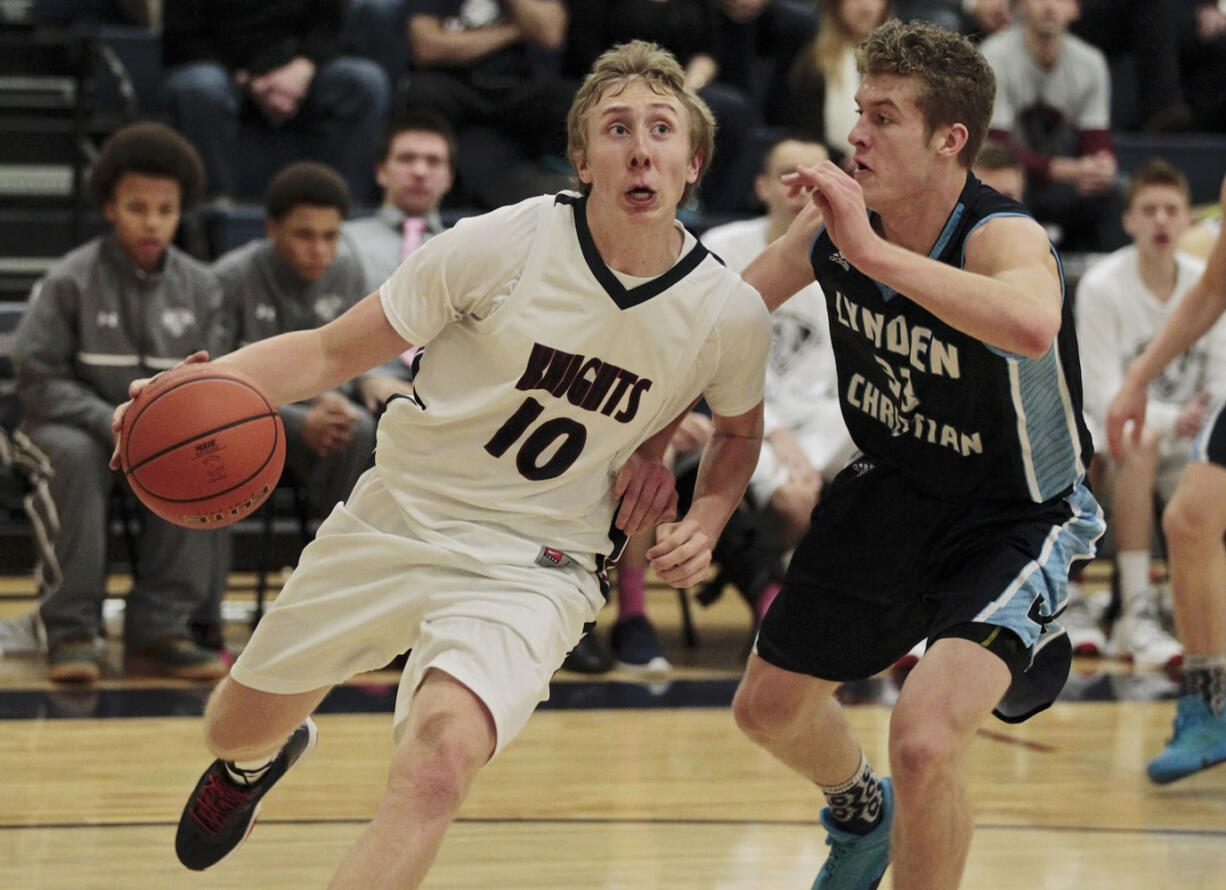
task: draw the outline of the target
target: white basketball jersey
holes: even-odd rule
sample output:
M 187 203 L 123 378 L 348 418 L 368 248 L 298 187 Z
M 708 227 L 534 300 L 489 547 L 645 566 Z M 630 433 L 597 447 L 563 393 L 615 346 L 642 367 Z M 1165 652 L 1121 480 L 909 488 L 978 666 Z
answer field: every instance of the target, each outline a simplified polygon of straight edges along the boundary
M 584 199 L 565 193 L 532 199 L 461 222 L 414 253 L 379 290 L 389 321 L 408 342 L 428 345 L 414 384 L 416 397 L 393 399 L 379 425 L 376 465 L 410 517 L 445 534 L 448 521 L 500 527 L 589 563 L 594 555 L 609 553 L 615 505 L 610 486 L 637 445 L 675 418 L 702 394 L 716 414 L 739 415 L 760 403 L 770 335 L 770 319 L 760 296 L 687 234 L 677 264 L 657 279 L 636 279 L 613 272 L 602 262 L 587 226 Z

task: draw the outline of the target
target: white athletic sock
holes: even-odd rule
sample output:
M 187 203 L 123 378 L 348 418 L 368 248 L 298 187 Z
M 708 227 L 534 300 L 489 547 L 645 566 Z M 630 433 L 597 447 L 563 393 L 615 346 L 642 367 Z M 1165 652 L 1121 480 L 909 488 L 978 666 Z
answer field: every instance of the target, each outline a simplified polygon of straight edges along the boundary
M 228 775 L 237 785 L 249 786 L 258 782 L 272 764 L 277 755 L 275 753 L 264 759 L 245 761 L 222 761 Z
M 1126 611 L 1129 603 L 1152 590 L 1149 573 L 1150 557 L 1148 551 L 1120 551 L 1115 558 L 1119 574 L 1119 590 Z

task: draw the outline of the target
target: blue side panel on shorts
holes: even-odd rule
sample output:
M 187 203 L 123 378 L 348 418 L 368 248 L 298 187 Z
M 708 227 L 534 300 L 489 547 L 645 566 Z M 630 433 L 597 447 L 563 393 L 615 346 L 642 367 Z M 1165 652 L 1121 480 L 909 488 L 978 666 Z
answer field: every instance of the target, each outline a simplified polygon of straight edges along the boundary
M 991 603 L 976 616 L 977 621 L 1005 627 L 1017 633 L 1027 647 L 1035 646 L 1044 630 L 1049 633 L 1064 632 L 1055 619 L 1066 605 L 1069 567 L 1074 561 L 1094 557 L 1097 542 L 1106 528 L 1102 509 L 1082 481 L 1066 497 L 1073 514 L 1063 525 L 1053 526 L 1038 557 L 1028 563 L 1011 584 Z

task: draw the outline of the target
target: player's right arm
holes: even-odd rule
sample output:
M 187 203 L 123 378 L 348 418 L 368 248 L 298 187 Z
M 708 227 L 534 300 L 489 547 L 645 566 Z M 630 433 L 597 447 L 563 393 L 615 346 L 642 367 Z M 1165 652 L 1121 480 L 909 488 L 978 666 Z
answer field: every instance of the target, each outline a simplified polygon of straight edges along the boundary
M 394 358 L 410 347 L 388 321 L 378 292 L 368 295 L 336 319 L 318 328 L 288 332 L 251 343 L 216 360 L 215 364 L 236 368 L 256 382 L 272 404 L 285 404 L 307 400 L 332 389 L 374 366 Z M 116 437 L 116 448 L 111 460 L 112 467 L 118 467 L 118 438 L 129 401 L 116 407 L 110 426 Z M 129 396 L 134 399 L 152 378 L 134 380 L 129 387 Z M 208 361 L 208 354 L 202 351 L 189 356 L 182 364 Z
M 1119 391 L 1109 406 L 1107 417 L 1107 434 L 1112 455 L 1121 456 L 1125 427 L 1131 422 L 1133 439 L 1138 438 L 1145 422 L 1147 389 L 1150 383 L 1172 359 L 1186 352 L 1209 331 L 1226 310 L 1226 228 L 1218 236 L 1209 256 L 1204 273 L 1185 295 L 1179 306 L 1145 350 L 1131 364 Z M 1221 187 L 1221 199 L 1226 203 L 1226 178 Z
M 713 548 L 732 513 L 740 502 L 759 455 L 763 429 L 762 406 L 760 402 L 749 411 L 735 416 L 713 415 L 714 430 L 701 459 L 692 504 L 680 522 L 660 525 L 657 531 L 657 542 L 646 554 L 659 578 L 674 587 L 684 588 L 704 580 L 711 562 Z
M 388 321 L 378 292 L 369 295 L 333 321 L 318 328 L 289 332 L 249 344 L 217 360 L 218 364 L 233 365 L 259 383 L 272 404 L 282 404 L 306 400 L 336 387 L 366 371 L 399 355 L 410 347 Z

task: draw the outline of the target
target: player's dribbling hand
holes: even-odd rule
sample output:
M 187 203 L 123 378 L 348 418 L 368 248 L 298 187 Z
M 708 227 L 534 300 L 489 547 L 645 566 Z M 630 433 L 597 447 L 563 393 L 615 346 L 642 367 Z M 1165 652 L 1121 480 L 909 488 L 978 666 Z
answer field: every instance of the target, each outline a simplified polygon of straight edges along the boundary
M 1107 435 L 1110 452 L 1114 459 L 1119 460 L 1123 457 L 1125 433 L 1130 434 L 1134 441 L 1139 441 L 1145 423 L 1147 394 L 1146 388 L 1135 384 L 1126 377 L 1123 384 L 1109 405 L 1106 418 Z
M 647 551 L 646 555 L 654 572 L 661 580 L 678 589 L 688 587 L 705 580 L 711 563 L 714 541 L 696 520 L 687 518 L 675 523 L 662 524 L 657 530 L 657 543 Z
M 619 473 L 613 489 L 613 497 L 622 499 L 615 521 L 616 526 L 630 536 L 675 518 L 678 501 L 673 474 L 661 461 L 650 459 L 635 452 L 629 459 Z
M 114 442 L 113 452 L 109 462 L 110 468 L 116 470 L 120 469 L 120 442 L 123 417 L 131 403 L 148 385 L 158 378 L 161 374 L 156 374 L 148 378 L 139 378 L 130 382 L 128 389 L 129 399 L 116 407 L 111 420 L 111 429 Z M 207 362 L 209 358 L 208 351 L 198 350 L 176 364 L 174 368 L 182 367 L 186 365 Z

